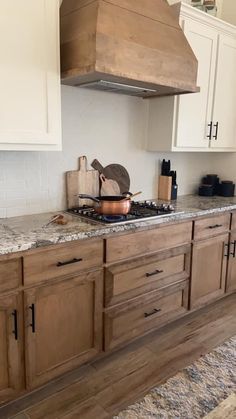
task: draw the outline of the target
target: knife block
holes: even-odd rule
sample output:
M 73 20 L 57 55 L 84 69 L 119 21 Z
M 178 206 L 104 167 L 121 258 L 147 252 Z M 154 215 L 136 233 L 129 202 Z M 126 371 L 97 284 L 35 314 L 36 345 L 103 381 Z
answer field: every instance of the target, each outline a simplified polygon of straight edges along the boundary
M 163 200 L 169 201 L 171 200 L 172 188 L 172 177 L 168 176 L 161 176 L 163 175 L 159 176 L 158 196 L 158 199 Z

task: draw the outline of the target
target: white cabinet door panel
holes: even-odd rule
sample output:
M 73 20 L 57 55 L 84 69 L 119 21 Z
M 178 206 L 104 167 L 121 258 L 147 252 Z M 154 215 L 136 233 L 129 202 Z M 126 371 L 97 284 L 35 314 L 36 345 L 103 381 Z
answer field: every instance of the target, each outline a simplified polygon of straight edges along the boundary
M 236 148 L 236 39 L 226 35 L 220 35 L 219 42 L 219 46 L 217 72 L 215 86 L 215 92 L 213 116 L 214 125 L 218 123 L 218 132 L 217 139 L 213 138 L 211 142 L 211 147 L 216 148 Z M 213 133 L 214 137 L 216 133 L 216 127 L 214 127 Z
M 198 85 L 201 91 L 198 93 L 182 95 L 178 100 L 176 127 L 176 141 L 175 146 L 179 148 L 209 148 L 209 141 L 207 137 L 209 130 L 208 124 L 211 122 L 212 105 L 217 49 L 217 40 L 218 38 L 217 31 L 203 24 L 186 19 L 183 23 L 184 32 L 198 60 Z
M 0 149 L 2 144 L 25 144 L 25 150 L 28 144 L 56 145 L 60 143 L 61 130 L 60 123 L 60 82 L 59 59 L 59 34 L 58 21 L 59 7 L 58 0 L 24 0 L 18 1 L 0 0 L 1 11 L 0 16 L 0 49 L 1 53 L 0 74 Z

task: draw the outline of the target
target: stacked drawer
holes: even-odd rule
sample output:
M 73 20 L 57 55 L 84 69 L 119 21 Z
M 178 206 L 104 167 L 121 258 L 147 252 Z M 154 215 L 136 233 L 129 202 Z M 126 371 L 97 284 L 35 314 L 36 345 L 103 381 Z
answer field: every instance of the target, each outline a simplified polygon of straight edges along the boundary
M 148 332 L 180 316 L 188 310 L 188 297 L 192 228 L 192 222 L 170 225 L 147 231 L 134 233 L 107 239 L 106 244 L 106 259 L 107 265 L 105 273 L 105 350 L 112 349 Z

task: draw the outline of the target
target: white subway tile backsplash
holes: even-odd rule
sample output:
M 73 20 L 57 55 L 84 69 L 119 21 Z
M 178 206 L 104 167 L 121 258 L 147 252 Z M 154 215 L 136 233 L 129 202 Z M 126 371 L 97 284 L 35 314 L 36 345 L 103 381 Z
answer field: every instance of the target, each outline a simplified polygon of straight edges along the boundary
M 66 209 L 65 171 L 78 169 L 78 156 L 87 155 L 89 164 L 96 157 L 105 165 L 114 162 L 122 164 L 128 169 L 131 179 L 131 190 L 134 191 L 143 190 L 142 199 L 155 198 L 157 194 L 157 185 L 161 158 L 170 158 L 174 169 L 178 172 L 179 194 L 193 193 L 202 175 L 213 170 L 214 156 L 202 153 L 182 153 L 162 154 L 147 152 L 144 146 L 146 103 L 143 99 L 108 93 L 88 91 L 84 89 L 62 86 L 62 95 L 63 152 L 0 152 L 0 218 L 35 213 Z

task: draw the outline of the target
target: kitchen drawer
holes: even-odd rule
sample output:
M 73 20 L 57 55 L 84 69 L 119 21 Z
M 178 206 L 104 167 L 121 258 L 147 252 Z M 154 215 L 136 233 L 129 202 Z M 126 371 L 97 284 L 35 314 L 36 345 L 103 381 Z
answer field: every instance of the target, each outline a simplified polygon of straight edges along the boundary
M 109 350 L 128 342 L 133 339 L 141 336 L 150 331 L 162 326 L 172 320 L 184 314 L 188 309 L 188 281 L 186 280 L 161 290 L 149 293 L 142 297 L 132 300 L 128 303 L 105 310 L 105 350 Z
M 101 267 L 103 263 L 103 240 L 95 241 L 91 240 L 84 242 L 78 242 L 69 244 L 58 247 L 56 246 L 49 249 L 40 250 L 36 253 L 24 256 L 24 285 L 34 284 L 43 281 L 59 277 L 76 274 L 82 271 L 94 268 Z
M 16 258 L 18 259 L 13 259 L 5 260 L 0 262 L 0 292 L 3 292 L 12 290 L 16 288 L 20 285 L 22 285 L 22 263 L 21 258 Z
M 230 217 L 231 217 L 230 213 L 226 213 L 228 214 L 219 215 L 199 220 L 194 221 L 194 240 L 199 240 L 211 237 L 216 235 L 217 234 L 223 233 L 230 229 Z
M 192 222 L 185 223 L 181 223 L 157 228 L 141 232 L 136 232 L 118 237 L 112 237 L 106 240 L 106 263 L 112 263 L 121 260 L 165 250 L 185 244 L 190 243 L 192 236 Z
M 190 274 L 190 257 L 191 245 L 186 245 L 167 251 L 159 253 L 154 256 L 142 257 L 133 261 L 112 265 L 105 270 L 105 305 L 110 306 L 151 291 L 155 289 L 161 288 L 174 283 L 179 280 L 188 278 Z

